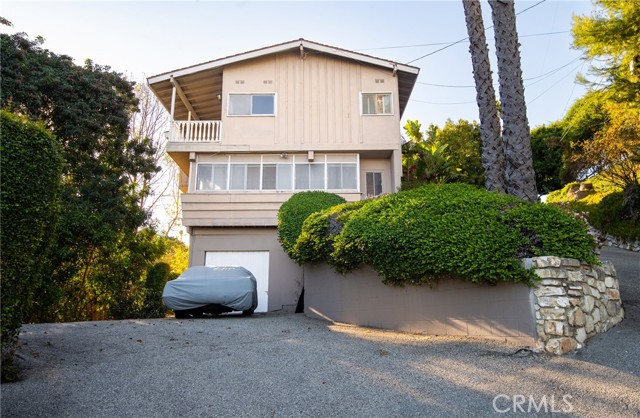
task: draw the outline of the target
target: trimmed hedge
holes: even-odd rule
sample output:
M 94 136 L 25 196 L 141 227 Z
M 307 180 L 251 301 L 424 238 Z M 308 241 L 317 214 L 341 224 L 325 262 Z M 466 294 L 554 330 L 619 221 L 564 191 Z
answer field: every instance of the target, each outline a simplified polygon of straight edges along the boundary
M 576 258 L 592 263 L 599 263 L 594 251 L 595 243 L 587 232 L 584 224 L 568 216 L 557 208 L 542 204 L 531 204 L 515 197 L 492 193 L 462 184 L 434 185 L 388 195 L 378 199 L 337 206 L 309 216 L 304 224 L 290 257 L 300 263 L 322 261 L 329 263 L 340 273 L 347 273 L 365 264 L 370 264 L 386 284 L 427 284 L 444 277 L 458 277 L 476 283 L 483 282 L 494 284 L 501 280 L 531 284 L 535 274 L 521 266 L 520 258 L 544 255 Z
M 295 194 L 282 205 L 278 213 L 278 238 L 283 248 L 288 255 L 295 260 L 294 256 L 294 247 L 302 229 L 302 226 L 306 218 L 313 213 L 345 202 L 345 199 L 335 194 L 319 191 L 306 191 Z
M 63 161 L 59 144 L 44 127 L 25 118 L 0 109 L 0 129 L 1 133 L 0 150 L 0 237 L 2 244 L 2 253 L 0 258 L 1 282 L 1 298 L 2 380 L 14 380 L 16 371 L 11 366 L 14 347 L 20 327 L 28 316 L 32 307 L 34 293 L 43 280 L 58 214 L 58 197 Z

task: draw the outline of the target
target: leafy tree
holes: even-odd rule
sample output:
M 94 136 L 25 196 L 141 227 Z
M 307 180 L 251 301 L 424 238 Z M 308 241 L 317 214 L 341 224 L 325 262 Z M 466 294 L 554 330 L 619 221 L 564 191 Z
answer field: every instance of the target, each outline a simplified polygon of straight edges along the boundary
M 482 160 L 482 149 L 481 128 L 477 122 L 471 122 L 461 119 L 456 122 L 447 120 L 442 128 L 430 127 L 427 131 L 427 135 L 431 141 L 439 145 L 447 145 L 447 154 L 449 155 L 454 166 L 460 170 L 457 173 L 456 181 L 476 185 L 481 187 L 485 185 L 485 178 Z
M 500 120 L 496 103 L 496 97 L 491 73 L 489 56 L 479 0 L 462 0 L 470 43 L 469 50 L 472 58 L 473 72 L 476 88 L 476 97 L 479 109 L 480 125 L 480 132 L 482 140 L 482 163 L 484 170 L 486 189 L 490 191 L 506 192 L 505 175 L 504 148 L 502 142 Z
M 108 286 L 122 286 L 132 280 L 139 269 L 127 270 L 127 275 L 105 275 L 102 270 L 109 260 L 123 248 L 129 248 L 141 239 L 139 235 L 146 224 L 148 215 L 139 203 L 147 191 L 132 180 L 139 177 L 148 178 L 157 170 L 153 157 L 154 150 L 151 141 L 132 141 L 129 137 L 129 120 L 137 105 L 132 83 L 116 72 L 87 60 L 84 66 L 75 65 L 70 57 L 57 54 L 42 48 L 42 39 L 32 41 L 23 34 L 8 35 L 0 34 L 1 84 L 0 104 L 32 119 L 41 120 L 60 142 L 65 163 L 62 178 L 60 221 L 54 235 L 56 250 L 49 262 L 50 280 L 39 291 L 37 299 L 41 304 L 36 320 L 59 320 L 56 311 L 69 311 L 60 305 L 62 293 L 72 288 L 87 294 L 75 300 L 95 301 L 104 277 L 119 282 Z M 81 317 L 94 317 L 90 306 L 85 304 L 88 314 Z M 73 287 L 73 283 L 80 283 L 81 287 Z
M 518 40 L 514 5 L 513 1 L 495 0 L 488 0 L 492 10 L 492 18 L 494 26 L 499 83 L 500 89 L 501 115 L 503 122 L 502 138 L 504 146 L 506 189 L 507 193 L 517 196 L 530 201 L 534 201 L 538 198 L 533 167 L 530 139 L 530 131 L 527 117 Z
M 481 156 L 482 152 L 482 143 L 479 123 L 462 120 L 455 122 L 448 120 L 442 128 L 431 124 L 425 132 L 420 132 L 421 124 L 417 121 L 408 121 L 404 128 L 411 141 L 406 143 L 403 148 L 403 172 L 405 189 L 424 183 L 462 182 L 479 186 L 484 186 L 484 176 Z
M 591 70 L 596 79 L 590 82 L 583 77 L 583 81 L 598 89 L 602 89 L 608 93 L 614 101 L 627 103 L 637 106 L 640 101 L 640 6 L 636 0 L 594 0 L 597 10 L 589 16 L 574 16 L 572 31 L 574 38 L 573 46 L 583 51 L 592 64 Z
M 592 64 L 591 71 L 598 78 L 596 82 L 583 81 L 591 85 L 593 89 L 583 100 L 592 102 L 592 107 L 597 107 L 599 120 L 592 125 L 593 134 L 589 142 L 585 142 L 582 149 L 584 155 L 574 159 L 583 162 L 592 173 L 602 173 L 615 183 L 631 190 L 637 190 L 640 162 L 640 67 L 640 7 L 636 1 L 628 0 L 597 0 L 595 4 L 597 8 L 595 13 L 590 16 L 575 16 L 573 25 L 574 47 L 583 50 Z
M 447 152 L 448 144 L 440 144 L 433 140 L 436 135 L 437 127 L 431 126 L 429 136 L 425 139 L 423 133 L 420 131 L 421 125 L 418 121 L 408 121 L 404 128 L 406 133 L 412 139 L 403 145 L 403 189 L 412 188 L 425 183 L 445 183 L 454 181 L 457 177 L 459 168 L 455 167 L 454 162 L 451 157 Z
M 62 166 L 61 150 L 57 141 L 44 127 L 28 120 L 24 117 L 0 110 L 0 129 L 2 133 L 0 146 L 0 240 L 3 244 L 0 258 L 1 282 L 1 300 L 2 380 L 13 380 L 12 357 L 18 330 L 30 313 L 35 291 L 46 278 L 45 266 L 52 249 L 53 237 L 51 233 L 57 223 L 59 208 L 58 204 Z
M 531 142 L 533 162 L 536 178 L 536 187 L 541 193 L 546 194 L 563 187 L 564 160 L 565 146 L 563 141 L 564 125 L 557 122 L 547 126 L 543 125 L 532 130 L 531 135 Z

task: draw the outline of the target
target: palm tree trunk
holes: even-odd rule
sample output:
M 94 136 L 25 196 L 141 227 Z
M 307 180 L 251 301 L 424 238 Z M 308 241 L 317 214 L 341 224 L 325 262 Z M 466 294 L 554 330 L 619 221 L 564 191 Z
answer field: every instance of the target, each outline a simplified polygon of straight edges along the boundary
M 494 26 L 501 103 L 502 109 L 503 131 L 502 135 L 505 155 L 505 172 L 507 193 L 518 196 L 529 201 L 537 201 L 538 197 L 536 188 L 530 141 L 530 130 L 527 117 L 518 40 L 516 28 L 516 20 L 514 4 L 514 0 L 488 0 L 492 10 L 492 18 Z
M 487 44 L 479 0 L 462 0 L 470 43 L 470 51 L 472 62 L 473 72 L 476 88 L 476 99 L 478 104 L 480 121 L 480 131 L 482 142 L 482 163 L 485 173 L 485 186 L 488 191 L 506 192 L 505 178 L 504 155 L 502 140 L 500 132 L 501 128 L 496 105 L 496 97 L 493 85 Z

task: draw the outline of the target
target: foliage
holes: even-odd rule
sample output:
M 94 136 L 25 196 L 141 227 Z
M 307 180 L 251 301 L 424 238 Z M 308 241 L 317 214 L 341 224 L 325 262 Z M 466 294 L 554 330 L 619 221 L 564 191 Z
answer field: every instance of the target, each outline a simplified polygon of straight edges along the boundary
M 581 184 L 590 184 L 593 191 L 583 196 L 576 196 L 571 192 L 581 185 L 576 182 L 568 184 L 563 188 L 552 193 L 547 197 L 547 202 L 572 212 L 585 213 L 589 223 L 601 232 L 606 234 L 610 234 L 625 241 L 633 241 L 640 240 L 640 209 L 638 202 L 640 198 L 640 187 L 636 185 L 626 186 L 624 189 L 610 181 L 606 175 L 596 175 Z
M 640 107 L 625 106 L 611 101 L 604 104 L 604 108 L 607 114 L 608 122 L 604 128 L 596 132 L 593 140 L 584 145 L 584 154 L 579 158 L 587 162 L 592 171 L 600 174 L 612 183 L 624 188 L 628 186 L 640 184 L 640 178 L 638 174 L 640 172 Z
M 167 312 L 162 300 L 162 294 L 167 281 L 175 279 L 188 268 L 189 248 L 181 241 L 177 239 L 169 237 L 163 237 L 162 240 L 166 249 L 160 260 L 150 267 L 146 275 L 144 294 L 145 298 L 143 305 L 137 315 L 139 317 L 151 318 L 164 317 Z
M 284 203 L 279 210 L 278 215 L 278 235 L 280 243 L 287 254 L 291 255 L 306 218 L 313 213 L 345 202 L 345 199 L 336 194 L 319 191 L 306 191 L 295 194 Z
M 443 277 L 460 277 L 473 282 L 487 282 L 493 285 L 499 281 L 532 282 L 533 273 L 522 268 L 518 258 L 541 255 L 552 255 L 577 258 L 594 263 L 598 262 L 593 252 L 594 242 L 587 233 L 584 224 L 564 214 L 560 209 L 542 204 L 527 203 L 515 197 L 479 190 L 470 185 L 451 184 L 447 185 L 429 185 L 367 201 L 341 205 L 315 214 L 307 218 L 293 251 L 287 251 L 296 262 L 326 261 L 341 273 L 347 273 L 364 264 L 370 264 L 387 284 L 426 284 Z
M 555 123 L 548 126 L 541 126 L 531 131 L 531 143 L 533 158 L 533 162 L 536 179 L 536 187 L 541 194 L 545 194 L 563 187 L 564 169 L 563 156 L 567 147 L 563 144 L 563 135 L 564 129 L 560 123 Z
M 147 229 L 148 215 L 139 203 L 148 191 L 133 179 L 148 178 L 157 170 L 153 157 L 154 149 L 150 139 L 130 140 L 129 123 L 137 103 L 131 83 L 120 74 L 87 60 L 84 66 L 76 66 L 70 57 L 56 54 L 41 47 L 42 40 L 31 41 L 23 34 L 8 35 L 0 34 L 1 83 L 0 102 L 3 107 L 43 122 L 59 141 L 65 162 L 62 177 L 60 221 L 57 229 L 52 230 L 55 250 L 44 264 L 49 270 L 49 278 L 38 291 L 39 306 L 30 318 L 43 321 L 93 319 L 124 316 L 127 311 L 134 311 L 139 301 L 134 293 L 147 268 L 161 252 L 156 251 L 154 232 Z
M 587 177 L 596 173 L 611 175 L 610 180 L 624 187 L 634 187 L 640 182 L 637 174 L 640 162 L 640 8 L 635 0 L 595 0 L 596 12 L 589 16 L 575 16 L 573 25 L 574 47 L 583 50 L 586 56 L 592 62 L 591 71 L 597 78 L 597 82 L 583 81 L 594 89 L 580 101 L 591 104 L 590 108 L 597 107 L 597 112 L 590 111 L 581 119 L 587 122 L 594 135 L 574 152 L 574 161 L 582 161 L 588 170 L 582 177 Z M 596 114 L 597 120 L 593 123 L 589 114 Z
M 442 128 L 435 127 L 431 126 L 427 131 L 427 135 L 431 141 L 437 144 L 448 145 L 447 152 L 450 156 L 454 166 L 460 169 L 457 175 L 456 181 L 483 187 L 485 180 L 481 157 L 482 149 L 482 145 L 480 133 L 480 128 L 477 122 L 471 122 L 461 119 L 456 122 L 447 120 Z
M 638 207 L 638 202 L 640 195 L 637 190 L 626 193 L 631 197 L 633 203 L 629 204 L 625 204 L 625 192 L 616 192 L 608 195 L 599 203 L 594 205 L 590 205 L 585 208 L 588 213 L 588 219 L 590 223 L 600 231 L 614 236 L 624 241 L 631 242 L 640 240 L 640 207 Z
M 164 237 L 164 239 L 167 249 L 159 260 L 158 262 L 169 264 L 171 274 L 176 276 L 182 273 L 188 268 L 189 260 L 189 247 L 184 244 L 181 240 L 171 237 Z
M 171 268 L 168 263 L 158 262 L 151 267 L 147 273 L 147 276 L 145 286 L 145 301 L 140 316 L 148 318 L 164 317 L 167 312 L 162 300 L 162 295 L 166 282 L 173 279 L 178 276 L 172 275 Z
M 421 125 L 416 121 L 408 121 L 404 128 L 406 133 L 412 139 L 403 145 L 403 188 L 406 189 L 428 183 L 445 183 L 454 181 L 458 176 L 460 169 L 455 167 L 454 162 L 449 154 L 447 150 L 450 144 L 442 143 L 438 143 L 430 138 L 425 139 L 420 129 Z
M 62 160 L 60 147 L 54 137 L 43 127 L 20 116 L 0 110 L 0 130 L 2 134 L 0 145 L 0 237 L 2 248 L 0 263 L 2 287 L 1 300 L 2 380 L 12 380 L 15 376 L 8 375 L 12 361 L 12 352 L 19 328 L 29 314 L 35 291 L 47 277 L 43 268 L 50 254 L 52 241 L 51 231 L 55 229 L 59 210 L 58 206 Z
M 596 12 L 588 16 L 575 16 L 572 31 L 574 38 L 573 47 L 583 50 L 592 63 L 591 71 L 598 80 L 593 82 L 584 81 L 596 88 L 604 90 L 615 102 L 633 104 L 637 105 L 640 100 L 640 9 L 636 0 L 595 0 Z
M 360 201 L 340 204 L 318 212 L 314 212 L 305 219 L 300 233 L 289 255 L 295 261 L 299 264 L 303 264 L 313 262 L 320 261 L 328 258 L 333 250 L 333 239 L 338 235 L 342 228 L 358 210 L 368 202 L 366 199 Z

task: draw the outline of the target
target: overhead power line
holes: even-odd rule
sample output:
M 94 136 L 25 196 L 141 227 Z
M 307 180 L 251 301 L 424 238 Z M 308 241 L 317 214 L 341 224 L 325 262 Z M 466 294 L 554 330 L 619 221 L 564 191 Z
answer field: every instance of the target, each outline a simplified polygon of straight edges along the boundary
M 435 54 L 451 47 L 469 39 L 469 37 L 466 37 L 451 43 L 443 47 L 422 56 L 408 62 L 405 64 L 411 64 L 422 59 Z M 537 3 L 515 14 L 519 15 L 547 1 L 546 0 L 542 0 Z M 493 24 L 485 29 L 485 31 L 489 30 L 489 29 L 493 28 Z
M 523 78 L 523 81 L 539 80 L 534 82 L 527 85 L 527 87 L 542 81 L 556 73 L 562 69 L 569 66 L 584 57 L 582 55 L 561 66 L 551 70 L 543 74 L 532 77 L 527 78 Z M 415 82 L 418 84 L 437 87 L 450 88 L 475 88 L 475 85 L 453 85 L 432 83 L 422 82 Z M 497 82 L 493 84 L 497 86 Z
M 578 61 L 582 57 L 579 57 L 566 64 L 539 76 L 526 79 L 529 80 L 538 79 L 524 86 L 526 88 L 541 82 L 557 73 L 560 70 Z M 540 97 L 545 94 L 558 84 L 584 65 L 584 63 L 579 63 L 578 65 L 573 67 L 559 79 L 550 86 L 535 97 L 527 102 L 527 105 L 536 101 Z M 475 101 L 457 102 L 433 102 L 411 99 L 409 101 L 434 105 L 458 105 L 476 103 Z M 475 86 L 458 86 L 442 85 L 426 83 L 419 83 L 422 84 L 431 85 L 441 87 L 471 87 L 475 88 Z
M 434 46 L 447 45 L 457 41 L 449 41 L 445 42 L 428 43 L 420 44 L 404 45 L 394 46 L 390 46 L 370 48 L 364 48 L 354 49 L 354 51 L 361 51 L 384 50 L 395 49 L 414 48 L 430 46 Z M 570 33 L 570 31 L 556 31 L 552 32 L 548 32 L 538 33 L 531 34 L 519 35 L 519 38 L 535 37 L 562 34 Z

